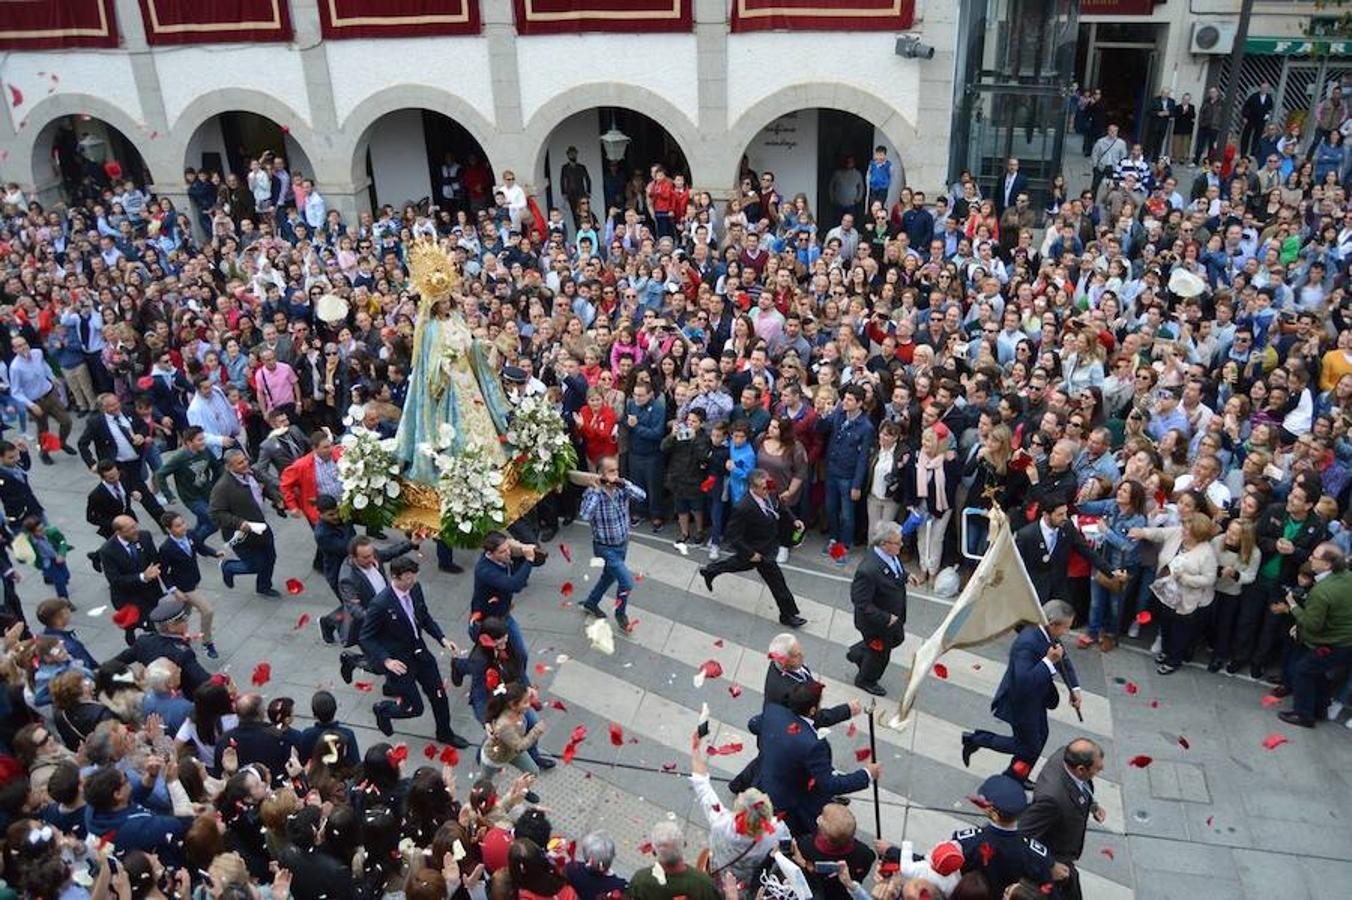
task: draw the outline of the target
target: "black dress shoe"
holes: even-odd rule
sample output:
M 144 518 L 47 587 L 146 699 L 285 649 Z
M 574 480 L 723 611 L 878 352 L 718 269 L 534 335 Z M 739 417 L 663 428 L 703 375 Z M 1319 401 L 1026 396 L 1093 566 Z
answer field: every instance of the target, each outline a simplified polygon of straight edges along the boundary
M 40 451 L 39 455 L 42 462 L 46 465 L 54 465 L 54 461 L 48 451 Z
M 853 683 L 858 688 L 870 694 L 877 696 L 886 696 L 885 690 L 875 682 L 866 682 L 856 678 Z
M 319 621 L 322 640 L 327 644 L 332 644 L 336 643 L 336 629 L 334 624 L 328 616 L 323 616 Z
M 60 448 L 65 454 L 73 456 L 78 454 L 77 453 L 76 449 L 71 446 L 67 443 L 62 443 Z
M 439 570 L 451 574 L 461 574 L 465 571 L 463 567 L 455 563 L 450 563 L 448 564 L 443 564 L 438 566 Z
M 1238 674 L 1244 666 L 1243 661 L 1233 660 L 1224 667 L 1227 674 L 1232 675 Z
M 438 734 L 436 739 L 440 743 L 446 744 L 457 749 L 464 749 L 469 747 L 469 742 L 464 738 L 453 732 L 445 736 Z
M 453 686 L 460 687 L 463 683 L 465 671 L 461 664 L 461 658 L 453 658 L 450 667 L 451 679 Z
M 806 624 L 807 620 L 801 616 L 796 615 L 781 616 L 779 620 L 782 625 L 792 628 L 799 628 Z
M 1224 660 L 1220 658 L 1212 658 L 1207 666 L 1207 671 L 1211 673 L 1215 673 L 1219 671 L 1224 664 Z
M 262 596 L 274 599 L 280 598 L 282 596 L 280 592 L 272 588 L 268 588 L 270 589 L 258 590 L 257 593 Z
M 1277 683 L 1270 692 L 1273 697 L 1284 698 L 1291 695 L 1292 690 L 1287 684 Z
M 961 736 L 961 742 L 962 746 L 961 753 L 962 762 L 965 768 L 970 768 L 970 761 L 973 754 L 980 748 L 973 743 L 974 737 L 974 733 L 970 732 L 963 732 Z
M 540 796 L 533 791 L 528 790 L 524 795 L 524 800 L 528 803 L 535 805 L 540 804 Z
M 714 575 L 709 572 L 707 567 L 700 567 L 698 571 L 703 580 L 707 590 L 711 593 L 713 590 L 713 579 Z
M 1288 724 L 1304 728 L 1314 728 L 1316 722 L 1312 719 L 1308 719 L 1301 716 L 1293 711 L 1282 711 L 1278 713 L 1278 718 L 1282 721 Z
M 381 709 L 383 702 L 374 705 L 373 710 L 376 720 L 377 727 L 384 735 L 388 737 L 393 735 L 393 727 L 390 718 Z
M 1257 664 L 1251 664 L 1249 672 L 1251 678 L 1256 679 L 1262 679 L 1265 671 L 1265 667 Z
M 553 769 L 557 764 L 556 760 L 546 756 L 542 756 L 536 760 L 537 766 L 543 771 L 547 771 Z
M 352 684 L 353 672 L 356 667 L 356 661 L 351 654 L 345 652 L 340 654 L 340 674 L 345 684 Z

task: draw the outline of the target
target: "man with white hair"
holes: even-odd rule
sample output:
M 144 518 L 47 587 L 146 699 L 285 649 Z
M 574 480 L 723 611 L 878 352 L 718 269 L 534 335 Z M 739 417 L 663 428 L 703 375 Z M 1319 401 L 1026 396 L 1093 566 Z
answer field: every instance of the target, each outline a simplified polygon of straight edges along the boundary
M 158 714 L 163 721 L 164 733 L 172 735 L 177 733 L 179 728 L 193 710 L 193 704 L 180 693 L 181 669 L 175 662 L 165 656 L 152 661 L 145 669 L 145 692 L 143 700 L 143 715 Z
M 588 833 L 578 842 L 577 858 L 565 866 L 564 875 L 579 897 L 603 897 L 617 891 L 622 894 L 628 889 L 628 881 L 611 871 L 616 853 L 616 845 L 613 837 L 605 830 L 596 830 Z
M 673 821 L 663 820 L 655 824 L 650 833 L 650 839 L 657 862 L 652 867 L 639 870 L 631 880 L 629 892 L 632 900 L 673 900 L 678 897 L 684 897 L 688 900 L 719 900 L 721 894 L 710 876 L 686 864 L 683 857 L 685 841 L 679 825 Z
M 1005 773 L 1032 791 L 1031 771 L 1040 756 L 1049 734 L 1047 711 L 1059 705 L 1059 692 L 1053 680 L 1058 671 L 1070 689 L 1070 704 L 1078 710 L 1081 704 L 1081 692 L 1077 674 L 1059 639 L 1071 629 L 1075 610 L 1064 600 L 1051 600 L 1041 606 L 1046 623 L 1024 627 L 1011 647 L 1007 669 L 991 704 L 995 716 L 1011 725 L 1012 735 L 1006 736 L 983 730 L 963 733 L 961 737 L 963 766 L 969 766 L 971 757 L 976 750 L 984 748 L 1011 755 L 1012 759 Z
M 850 585 L 850 597 L 854 609 L 853 622 L 861 637 L 847 652 L 847 659 L 859 667 L 854 683 L 856 687 L 878 696 L 886 694 L 877 681 L 885 672 L 893 649 L 904 642 L 907 598 L 905 573 L 898 557 L 903 541 L 901 526 L 894 521 L 886 520 L 875 523 L 871 537 L 872 552 L 864 554 Z

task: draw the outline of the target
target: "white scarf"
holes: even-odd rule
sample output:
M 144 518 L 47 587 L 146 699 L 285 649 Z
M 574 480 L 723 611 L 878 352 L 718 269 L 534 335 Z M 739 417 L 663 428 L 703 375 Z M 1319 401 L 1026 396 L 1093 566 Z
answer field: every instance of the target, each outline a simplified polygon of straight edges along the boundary
M 949 506 L 946 494 L 946 478 L 945 469 L 946 453 L 942 452 L 936 457 L 928 457 L 922 449 L 917 452 L 916 471 L 916 485 L 917 497 L 922 500 L 927 499 L 930 473 L 932 473 L 936 492 L 935 501 L 935 510 L 941 515 L 947 511 Z

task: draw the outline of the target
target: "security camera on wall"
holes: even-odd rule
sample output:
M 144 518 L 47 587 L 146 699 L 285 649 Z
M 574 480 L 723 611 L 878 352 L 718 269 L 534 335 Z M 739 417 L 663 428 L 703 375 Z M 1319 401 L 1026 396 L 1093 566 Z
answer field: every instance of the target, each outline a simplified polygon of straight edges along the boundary
M 936 48 L 923 42 L 918 35 L 908 34 L 897 37 L 895 47 L 895 54 L 903 58 L 928 60 L 934 58 Z

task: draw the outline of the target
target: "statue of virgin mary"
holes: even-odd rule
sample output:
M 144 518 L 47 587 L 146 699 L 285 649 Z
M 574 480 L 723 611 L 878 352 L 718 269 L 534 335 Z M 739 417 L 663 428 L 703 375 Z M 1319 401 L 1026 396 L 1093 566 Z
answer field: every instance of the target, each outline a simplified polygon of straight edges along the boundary
M 503 469 L 508 461 L 501 437 L 506 431 L 510 406 L 498 379 L 492 348 L 476 339 L 451 297 L 460 281 L 445 252 L 432 237 L 422 236 L 414 240 L 409 252 L 412 278 L 420 294 L 408 391 L 396 437 L 395 455 L 404 465 L 404 478 L 426 485 L 436 484 L 438 474 L 433 457 L 438 451 L 454 455 L 476 445 Z

